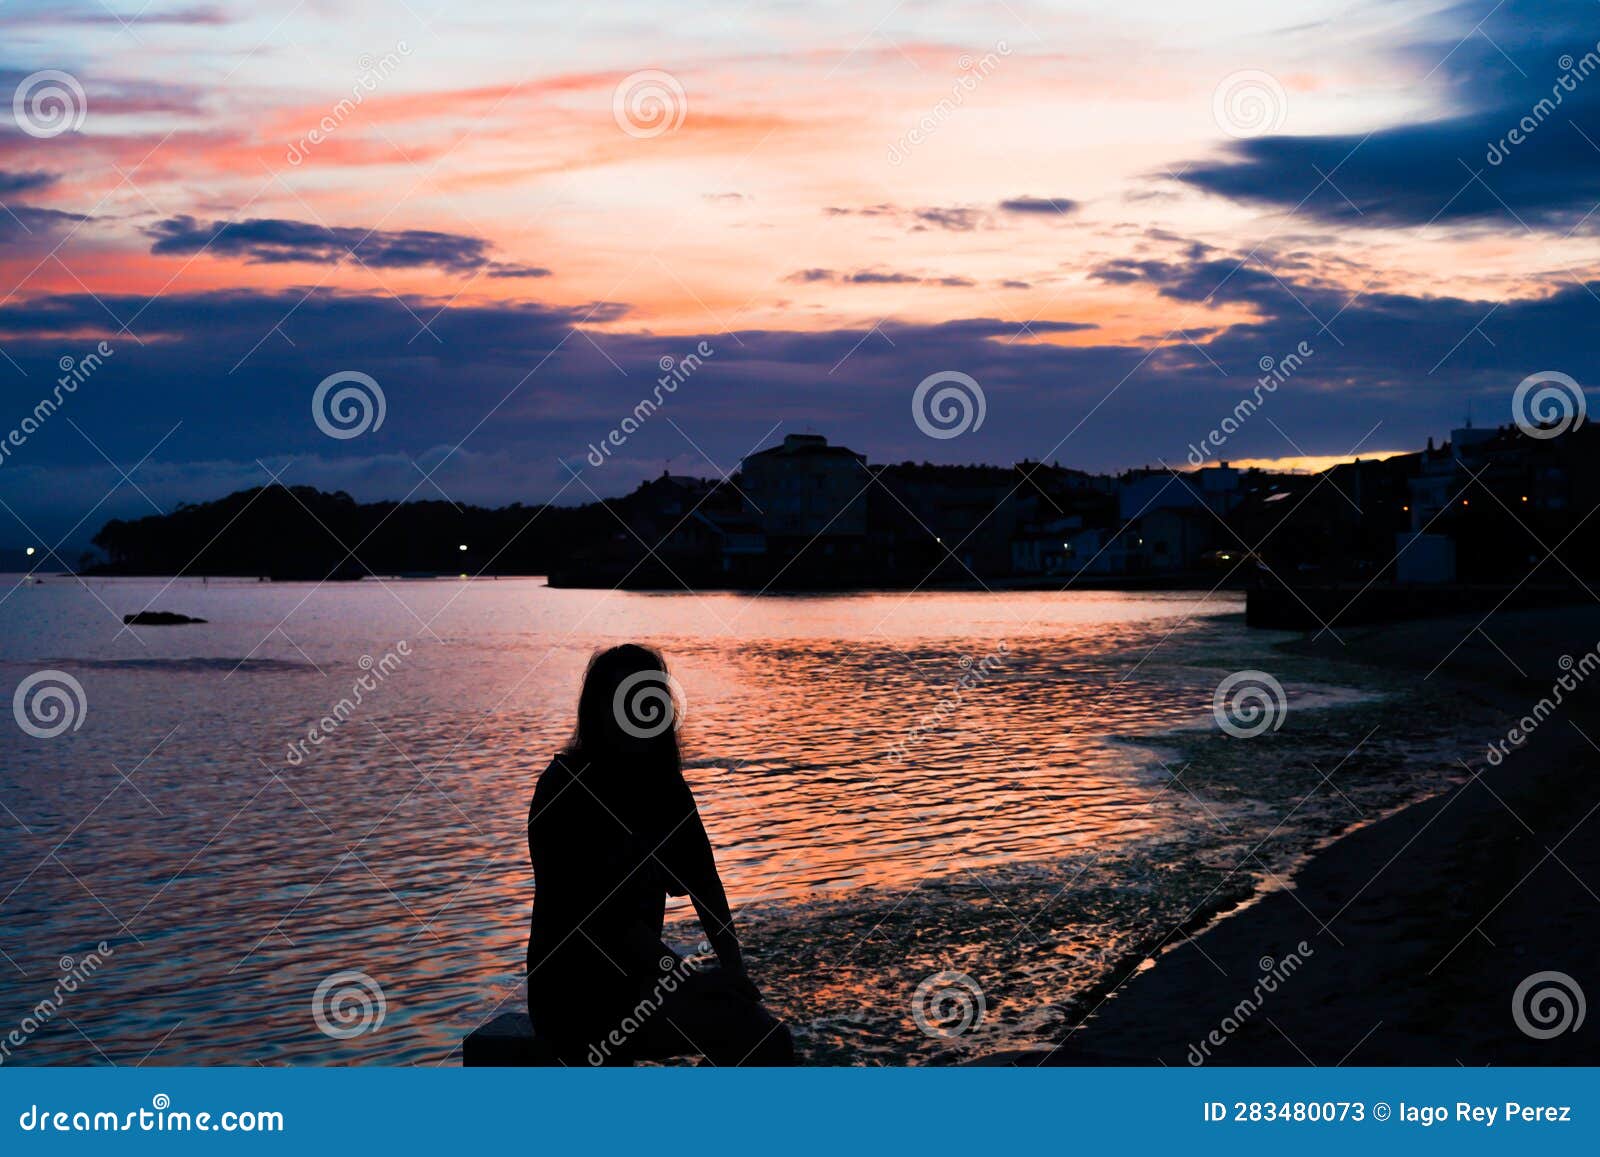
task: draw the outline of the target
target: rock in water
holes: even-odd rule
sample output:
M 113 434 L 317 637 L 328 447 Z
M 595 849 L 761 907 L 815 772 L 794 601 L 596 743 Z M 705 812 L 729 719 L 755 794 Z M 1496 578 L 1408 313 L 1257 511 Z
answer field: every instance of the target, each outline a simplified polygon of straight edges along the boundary
M 149 626 L 199 624 L 207 622 L 205 619 L 192 617 L 178 613 L 162 611 L 143 611 L 122 616 L 125 625 L 145 625 Z

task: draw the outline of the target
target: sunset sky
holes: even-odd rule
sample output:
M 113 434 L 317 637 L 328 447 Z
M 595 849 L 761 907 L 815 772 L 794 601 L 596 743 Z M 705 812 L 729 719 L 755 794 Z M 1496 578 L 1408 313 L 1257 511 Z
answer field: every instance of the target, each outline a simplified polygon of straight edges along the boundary
M 1537 370 L 1593 379 L 1600 322 L 1600 7 L 1591 0 L 1448 3 L 918 3 L 512 4 L 10 0 L 0 5 L 0 442 L 102 341 L 114 352 L 0 459 L 0 546 L 82 544 L 105 521 L 214 497 L 276 478 L 378 498 L 580 502 L 622 493 L 660 470 L 712 476 L 785 433 L 817 431 L 882 461 L 1050 461 L 1101 471 L 1184 460 L 1269 367 L 1304 343 L 1314 352 L 1227 443 L 1224 458 L 1310 461 L 1410 449 L 1472 416 L 1482 426 L 1509 422 L 1512 389 Z M 911 412 L 916 384 L 940 370 L 970 374 L 986 398 L 983 424 L 951 439 L 924 435 Z M 344 370 L 370 375 L 385 396 L 383 424 L 351 439 L 326 436 L 311 413 L 318 382 Z M 600 467 L 585 460 L 675 362 L 705 343 L 713 352 Z

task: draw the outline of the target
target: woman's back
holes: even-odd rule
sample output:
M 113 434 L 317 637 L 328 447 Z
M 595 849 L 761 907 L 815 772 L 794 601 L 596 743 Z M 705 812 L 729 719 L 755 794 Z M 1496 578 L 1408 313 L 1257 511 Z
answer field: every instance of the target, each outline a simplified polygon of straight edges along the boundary
M 611 1008 L 632 1002 L 638 978 L 627 975 L 633 947 L 642 935 L 659 940 L 666 893 L 636 832 L 596 790 L 590 775 L 593 765 L 576 767 L 568 756 L 558 755 L 539 779 L 530 808 L 528 826 L 529 849 L 537 883 L 529 950 L 530 1002 L 549 1005 L 536 997 L 558 994 L 570 1001 L 574 983 L 596 988 L 590 998 Z
M 538 779 L 528 815 L 528 840 L 536 892 L 528 951 L 529 1010 L 539 1035 L 550 1037 L 562 1056 L 606 1064 L 623 1058 L 615 1038 L 626 1035 L 626 1056 L 674 1055 L 688 1047 L 722 1063 L 782 1063 L 791 1053 L 787 1030 L 760 1005 L 759 993 L 745 974 L 737 935 L 706 832 L 681 769 L 672 685 L 659 654 L 630 644 L 600 653 L 592 660 L 580 698 L 578 734 Z M 690 896 L 721 969 L 706 972 L 689 969 L 661 939 L 668 893 Z M 641 713 L 629 695 L 641 690 L 660 709 Z

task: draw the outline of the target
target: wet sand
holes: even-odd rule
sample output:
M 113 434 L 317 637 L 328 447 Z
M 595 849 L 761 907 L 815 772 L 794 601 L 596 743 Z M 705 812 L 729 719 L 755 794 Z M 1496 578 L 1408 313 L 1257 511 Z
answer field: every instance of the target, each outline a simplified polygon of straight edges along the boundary
M 1200 931 L 1167 936 L 1163 950 L 1124 964 L 1068 1029 L 1034 1050 L 1001 1052 L 978 1062 L 991 1064 L 1482 1065 L 1593 1064 L 1600 1060 L 1600 1025 L 1587 1017 L 1581 1028 L 1540 1039 L 1521 1030 L 1512 1005 L 1519 983 L 1539 972 L 1564 972 L 1592 997 L 1600 994 L 1600 957 L 1595 938 L 1600 899 L 1600 747 L 1600 671 L 1590 676 L 1495 767 L 1487 759 L 1489 748 L 1551 692 L 1564 655 L 1578 661 L 1600 643 L 1600 607 L 1512 612 L 1494 616 L 1477 632 L 1477 616 L 1357 629 L 1285 644 L 1286 655 L 1370 663 L 1424 696 L 1422 703 L 1454 704 L 1472 723 L 1462 734 L 1481 738 L 1457 752 L 1459 781 L 1436 796 L 1356 827 L 1312 856 L 1293 873 L 1293 881 Z M 1349 768 L 1321 764 L 1334 791 L 1347 780 Z M 1538 1007 L 1523 1001 L 1523 1021 L 1538 1030 Z M 1402 714 L 1388 721 L 1390 730 L 1405 730 L 1410 722 Z M 1549 1001 L 1541 1011 L 1557 1020 L 1566 1014 Z

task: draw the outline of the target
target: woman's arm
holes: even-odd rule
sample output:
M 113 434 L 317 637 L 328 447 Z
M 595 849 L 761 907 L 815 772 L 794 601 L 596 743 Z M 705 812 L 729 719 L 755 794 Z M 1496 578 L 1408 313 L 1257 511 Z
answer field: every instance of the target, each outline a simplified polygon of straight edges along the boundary
M 742 975 L 744 971 L 741 951 L 727 897 L 717 869 L 709 838 L 691 795 L 686 790 L 685 799 L 689 813 L 670 841 L 671 854 L 666 867 L 692 901 L 707 939 L 725 971 Z

